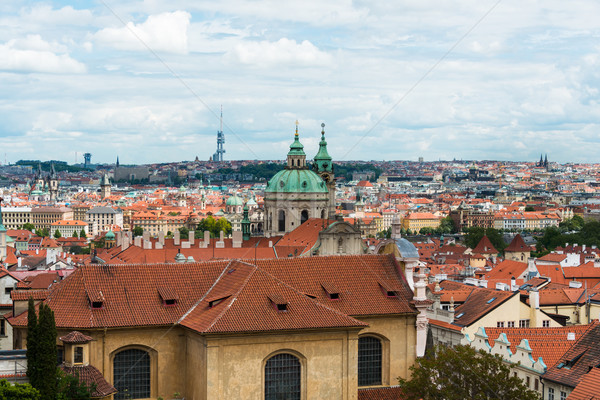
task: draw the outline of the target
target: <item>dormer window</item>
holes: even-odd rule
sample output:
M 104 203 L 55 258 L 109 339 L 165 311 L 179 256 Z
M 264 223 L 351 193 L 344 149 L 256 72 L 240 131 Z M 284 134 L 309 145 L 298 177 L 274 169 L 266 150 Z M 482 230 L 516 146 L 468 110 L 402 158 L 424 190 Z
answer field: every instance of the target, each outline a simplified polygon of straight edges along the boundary
M 269 294 L 268 297 L 272 304 L 278 312 L 287 312 L 288 310 L 288 301 L 282 296 L 278 294 Z
M 397 294 L 400 290 L 385 282 L 380 281 L 379 284 L 382 291 L 386 296 L 387 297 L 396 297 Z
M 178 297 L 176 293 L 172 288 L 168 287 L 158 287 L 157 289 L 159 293 L 159 295 L 162 300 L 164 306 L 175 306 L 177 303 Z
M 324 282 L 326 283 L 321 283 L 322 288 L 323 288 L 327 295 L 331 300 L 339 300 L 340 298 L 340 290 L 334 285 L 328 282 Z
M 102 309 L 103 307 L 103 301 L 93 301 L 91 304 L 92 309 Z
M 230 297 L 230 294 L 225 294 L 227 295 L 222 295 L 214 297 L 208 298 L 207 299 L 209 308 L 212 308 L 216 306 L 224 300 Z

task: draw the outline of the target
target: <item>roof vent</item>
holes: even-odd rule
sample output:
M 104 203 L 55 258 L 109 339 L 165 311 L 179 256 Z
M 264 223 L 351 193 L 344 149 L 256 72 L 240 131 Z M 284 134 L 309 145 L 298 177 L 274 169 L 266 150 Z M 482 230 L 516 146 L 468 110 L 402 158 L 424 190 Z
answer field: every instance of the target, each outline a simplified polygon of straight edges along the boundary
M 574 332 L 568 332 L 567 336 L 567 340 L 572 341 L 574 341 L 576 338 L 576 336 Z
M 582 282 L 576 281 L 570 281 L 569 283 L 569 287 L 572 288 L 581 288 L 582 286 Z

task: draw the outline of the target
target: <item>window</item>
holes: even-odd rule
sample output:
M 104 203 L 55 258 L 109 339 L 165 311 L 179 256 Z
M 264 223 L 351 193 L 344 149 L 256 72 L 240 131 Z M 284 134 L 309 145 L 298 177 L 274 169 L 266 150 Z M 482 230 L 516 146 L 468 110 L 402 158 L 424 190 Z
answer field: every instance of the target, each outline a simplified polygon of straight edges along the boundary
M 528 319 L 521 319 L 523 320 L 519 320 L 519 327 L 522 328 L 528 328 L 530 324 L 530 320 Z
M 497 327 L 499 328 L 503 328 L 504 326 L 504 321 L 498 321 L 497 323 Z
M 83 347 L 81 346 L 77 346 L 75 347 L 74 348 L 74 357 L 73 361 L 75 364 L 79 364 L 83 363 Z
M 146 398 L 150 397 L 150 357 L 147 351 L 136 349 L 128 349 L 120 352 L 115 355 L 113 363 L 113 378 L 114 386 L 118 391 L 115 395 L 115 400 L 126 399 L 133 399 Z
M 512 328 L 516 327 L 515 326 L 515 321 L 508 321 L 507 323 L 507 327 Z
M 358 386 L 382 385 L 382 344 L 380 339 L 370 336 L 363 337 L 360 337 L 358 343 Z
M 301 213 L 301 224 L 305 222 L 305 221 L 309 219 L 309 215 L 307 210 L 303 210 Z
M 278 231 L 283 232 L 285 231 L 285 212 L 284 210 L 280 210 L 278 216 Z
M 281 399 L 292 400 L 301 400 L 301 364 L 299 359 L 294 355 L 286 353 L 282 353 L 274 356 L 269 359 L 265 366 L 265 400 L 277 400 Z
M 542 326 L 545 327 L 550 327 L 550 320 L 543 320 L 542 322 Z
M 526 385 L 529 390 L 530 384 L 530 377 L 528 376 L 526 376 Z
M 548 391 L 548 400 L 555 400 L 554 395 L 554 388 L 549 388 Z
M 6 336 L 6 320 L 2 317 L 0 317 L 0 336 Z
M 539 391 L 539 380 L 536 378 L 534 381 L 534 389 L 537 391 Z
M 560 394 L 560 400 L 566 400 L 567 398 L 567 393 L 563 391 L 561 391 Z

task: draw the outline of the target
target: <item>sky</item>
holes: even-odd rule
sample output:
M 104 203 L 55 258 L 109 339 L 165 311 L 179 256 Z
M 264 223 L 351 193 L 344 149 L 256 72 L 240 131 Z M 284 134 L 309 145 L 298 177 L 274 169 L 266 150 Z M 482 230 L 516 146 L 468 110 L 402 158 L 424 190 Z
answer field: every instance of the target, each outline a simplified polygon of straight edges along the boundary
M 13 163 L 20 159 L 61 160 L 81 163 L 85 152 L 92 153 L 92 162 L 134 164 L 207 159 L 215 152 L 221 105 L 226 143 L 225 159 L 284 159 L 293 137 L 296 119 L 308 159 L 317 153 L 322 122 L 333 160 L 478 160 L 537 161 L 542 153 L 557 162 L 597 162 L 600 151 L 600 2 L 596 0 L 397 0 L 393 1 L 307 0 L 230 0 L 208 1 L 156 0 L 13 0 L 0 2 L 0 147 L 0 161 Z

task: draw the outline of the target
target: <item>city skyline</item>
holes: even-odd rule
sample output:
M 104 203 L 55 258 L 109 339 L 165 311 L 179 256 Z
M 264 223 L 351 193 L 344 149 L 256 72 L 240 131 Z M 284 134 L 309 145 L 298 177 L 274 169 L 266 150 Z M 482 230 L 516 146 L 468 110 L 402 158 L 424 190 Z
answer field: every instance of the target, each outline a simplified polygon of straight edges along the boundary
M 9 163 L 22 159 L 59 160 L 82 162 L 85 151 L 93 154 L 93 163 L 113 163 L 118 155 L 123 164 L 144 164 L 208 158 L 215 152 L 220 110 L 223 105 L 226 159 L 281 159 L 292 141 L 296 119 L 308 159 L 316 155 L 322 122 L 333 160 L 418 160 L 486 159 L 535 162 L 543 152 L 553 162 L 596 162 L 598 149 L 599 101 L 598 46 L 600 4 L 590 1 L 465 1 L 457 4 L 435 1 L 370 4 L 362 1 L 246 2 L 235 0 L 199 4 L 183 1 L 37 1 L 21 0 L 0 5 L 0 81 L 4 88 L 0 102 L 0 142 Z

